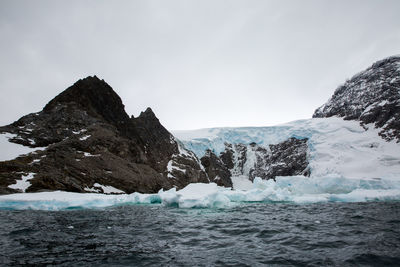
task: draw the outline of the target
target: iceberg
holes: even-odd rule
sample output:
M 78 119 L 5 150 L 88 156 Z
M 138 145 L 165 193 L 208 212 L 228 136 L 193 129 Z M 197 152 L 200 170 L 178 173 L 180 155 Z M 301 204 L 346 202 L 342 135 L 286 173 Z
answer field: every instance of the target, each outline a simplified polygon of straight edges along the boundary
M 58 191 L 52 192 L 28 193 L 20 193 L 0 196 L 0 210 L 48 210 L 89 209 L 98 209 L 116 206 L 144 204 L 149 205 L 159 205 L 186 209 L 193 208 L 229 208 L 236 205 L 254 202 L 263 202 L 267 203 L 284 202 L 299 204 L 333 202 L 356 202 L 379 201 L 400 201 L 400 181 L 395 179 L 351 179 L 339 176 L 332 176 L 320 178 L 309 178 L 301 176 L 291 176 L 289 177 L 277 177 L 276 182 L 255 177 L 251 188 L 247 190 L 232 190 L 228 188 L 218 186 L 214 183 L 207 184 L 199 183 L 193 183 L 180 190 L 173 188 L 167 191 L 161 190 L 156 194 L 144 194 L 138 193 L 115 195 L 108 195 L 93 193 L 75 193 Z

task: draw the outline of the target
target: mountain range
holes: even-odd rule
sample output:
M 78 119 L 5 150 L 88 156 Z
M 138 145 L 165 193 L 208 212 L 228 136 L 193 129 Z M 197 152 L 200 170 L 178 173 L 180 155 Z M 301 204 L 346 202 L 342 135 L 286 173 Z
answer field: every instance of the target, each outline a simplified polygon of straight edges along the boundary
M 333 176 L 375 179 L 395 178 L 400 176 L 400 56 L 393 56 L 377 62 L 367 69 L 357 74 L 338 87 L 329 101 L 315 111 L 313 118 L 270 127 L 218 128 L 170 132 L 164 128 L 151 109 L 147 109 L 136 118 L 127 116 L 121 99 L 105 81 L 93 76 L 80 80 L 50 101 L 40 112 L 28 114 L 11 124 L 0 128 L 0 145 L 12 145 L 11 152 L 26 147 L 26 153 L 13 156 L 3 156 L 0 160 L 0 194 L 59 190 L 74 192 L 123 193 L 154 193 L 161 189 L 182 188 L 191 183 L 206 183 L 213 182 L 218 185 L 238 189 L 243 188 L 257 177 L 264 179 L 274 179 L 279 176 L 295 176 L 320 177 Z

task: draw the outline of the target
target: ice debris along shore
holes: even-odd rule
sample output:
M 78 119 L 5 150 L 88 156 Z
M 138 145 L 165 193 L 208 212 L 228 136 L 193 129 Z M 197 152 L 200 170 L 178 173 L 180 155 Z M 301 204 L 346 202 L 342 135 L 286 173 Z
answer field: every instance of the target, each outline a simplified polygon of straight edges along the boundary
M 396 180 L 368 179 L 347 179 L 342 177 L 306 178 L 302 176 L 295 176 L 291 177 L 278 177 L 275 182 L 271 180 L 264 181 L 256 177 L 250 190 L 231 190 L 227 188 L 218 186 L 214 183 L 207 184 L 199 183 L 190 184 L 181 190 L 171 189 L 167 191 L 160 190 L 157 194 L 143 194 L 137 193 L 118 195 L 93 194 L 89 193 L 85 194 L 58 191 L 54 192 L 28 193 L 23 193 L 0 196 L 0 210 L 51 210 L 84 209 L 102 208 L 125 205 L 146 204 L 155 204 L 180 208 L 228 208 L 245 202 L 265 202 L 269 203 L 280 202 L 286 202 L 298 204 L 311 203 L 338 202 L 394 201 L 400 200 L 400 181 Z

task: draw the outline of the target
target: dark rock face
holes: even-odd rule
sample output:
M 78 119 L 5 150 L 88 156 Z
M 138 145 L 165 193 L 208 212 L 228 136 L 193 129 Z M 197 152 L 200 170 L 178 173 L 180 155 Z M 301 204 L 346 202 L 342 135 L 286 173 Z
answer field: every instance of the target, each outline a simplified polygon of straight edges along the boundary
M 124 109 L 124 106 L 121 99 L 107 83 L 95 77 L 88 77 L 78 81 L 72 86 L 68 88 L 53 99 L 44 107 L 44 111 L 49 111 L 54 110 L 55 107 L 59 105 L 72 105 L 81 110 L 88 112 L 90 116 L 100 118 L 114 125 L 117 125 L 126 122 L 129 118 Z
M 34 192 L 46 190 L 60 190 L 76 192 L 103 192 L 103 188 L 96 185 L 111 186 L 127 193 L 135 192 L 154 193 L 162 188 L 167 189 L 174 187 L 181 188 L 192 182 L 209 182 L 208 178 L 196 156 L 185 148 L 162 126 L 152 110 L 148 109 L 137 118 L 131 118 L 126 114 L 121 100 L 108 84 L 96 77 L 89 77 L 79 81 L 49 102 L 42 111 L 27 115 L 7 126 L 0 127 L 0 133 L 11 133 L 16 136 L 9 141 L 32 147 L 45 147 L 44 149 L 19 157 L 13 160 L 0 162 L 0 193 L 11 193 L 19 191 L 8 187 L 29 173 L 34 173 L 31 185 L 25 192 Z
M 257 160 L 254 168 L 250 170 L 250 179 L 254 179 L 256 177 L 260 177 L 263 179 L 273 179 L 277 176 L 287 176 L 300 175 L 309 176 L 310 172 L 308 166 L 307 152 L 308 148 L 307 143 L 308 139 L 303 139 L 291 138 L 283 142 L 275 145 L 270 145 L 268 150 L 259 146 L 253 146 L 252 148 L 256 155 Z
M 287 176 L 300 175 L 309 176 L 310 172 L 308 166 L 308 160 L 307 155 L 308 147 L 307 143 L 308 139 L 289 138 L 289 139 L 283 142 L 265 147 L 252 143 L 247 146 L 243 144 L 226 144 L 225 151 L 221 153 L 221 161 L 223 156 L 225 160 L 224 162 L 234 162 L 233 167 L 229 168 L 225 165 L 231 172 L 233 176 L 243 175 L 247 175 L 251 181 L 256 177 L 264 179 L 275 179 L 276 176 Z
M 367 69 L 354 76 L 337 89 L 334 94 L 328 102 L 316 110 L 313 117 L 317 118 L 337 116 L 342 117 L 346 120 L 359 120 L 362 125 L 373 123 L 375 127 L 380 128 L 380 135 L 385 139 L 389 141 L 394 139 L 400 142 L 400 56 L 394 56 L 377 62 Z
M 201 162 L 205 169 L 211 181 L 223 186 L 232 187 L 232 176 L 239 176 L 243 175 L 249 177 L 250 180 L 254 180 L 255 176 L 264 179 L 275 179 L 276 176 L 288 176 L 299 175 L 310 176 L 310 172 L 308 158 L 308 139 L 298 139 L 293 137 L 283 142 L 265 147 L 254 143 L 248 145 L 242 144 L 235 144 L 225 143 L 225 151 L 221 152 L 219 157 L 214 154 L 211 150 L 206 150 L 205 155 L 201 158 Z
M 228 169 L 233 169 L 234 167 L 234 154 L 233 145 L 228 143 L 225 143 L 225 151 L 221 152 L 220 157 L 221 160 Z
M 207 150 L 205 154 L 201 159 L 201 162 L 205 169 L 208 176 L 210 180 L 220 186 L 228 187 L 232 187 L 231 173 L 222 160 L 215 155 L 211 150 Z

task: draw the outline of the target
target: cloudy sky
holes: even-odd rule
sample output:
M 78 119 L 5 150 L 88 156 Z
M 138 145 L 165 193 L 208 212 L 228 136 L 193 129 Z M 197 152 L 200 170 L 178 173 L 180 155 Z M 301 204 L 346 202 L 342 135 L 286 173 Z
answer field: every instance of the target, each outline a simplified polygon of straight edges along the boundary
M 299 0 L 253 1 L 188 0 L 174 1 L 167 0 L 119 1 L 37 1 L 1 0 L 0 5 L 0 113 L 0 125 L 8 124 L 28 113 L 39 111 L 49 100 L 79 79 L 91 75 L 96 75 L 108 82 L 121 97 L 129 115 L 137 116 L 149 105 L 167 129 L 172 130 L 224 126 L 266 126 L 311 117 L 314 110 L 329 98 L 337 86 L 356 73 L 382 58 L 400 53 L 400 1 L 377 0 L 341 1 L 320 0 L 312 1 Z

